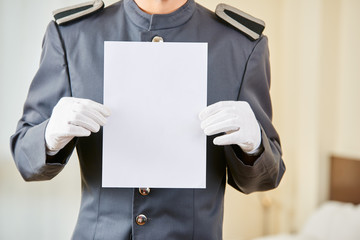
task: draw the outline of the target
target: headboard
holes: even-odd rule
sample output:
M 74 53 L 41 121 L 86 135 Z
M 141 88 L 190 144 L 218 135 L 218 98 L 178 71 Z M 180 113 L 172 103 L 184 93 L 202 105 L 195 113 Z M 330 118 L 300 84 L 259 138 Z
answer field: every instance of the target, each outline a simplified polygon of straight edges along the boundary
M 360 204 L 360 159 L 355 159 L 337 156 L 331 156 L 331 162 L 330 185 L 330 200 L 345 202 L 350 202 L 356 204 Z

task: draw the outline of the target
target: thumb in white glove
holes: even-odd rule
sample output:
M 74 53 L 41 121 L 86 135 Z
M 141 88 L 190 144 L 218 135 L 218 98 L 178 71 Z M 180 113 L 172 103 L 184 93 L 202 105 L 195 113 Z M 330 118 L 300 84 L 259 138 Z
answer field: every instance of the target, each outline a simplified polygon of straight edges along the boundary
M 98 132 L 102 126 L 106 123 L 106 119 L 110 114 L 110 110 L 103 105 L 92 100 L 70 97 L 62 97 L 54 108 L 51 116 L 45 131 L 45 139 L 48 155 L 54 155 L 75 137 L 80 137 L 89 136 L 93 132 Z
M 248 103 L 244 101 L 220 101 L 205 108 L 199 115 L 201 122 L 201 127 L 208 136 L 224 132 L 224 135 L 216 137 L 213 141 L 215 145 L 226 145 L 237 144 L 245 152 L 249 154 L 255 153 L 261 143 L 261 131 L 258 123 L 253 111 Z

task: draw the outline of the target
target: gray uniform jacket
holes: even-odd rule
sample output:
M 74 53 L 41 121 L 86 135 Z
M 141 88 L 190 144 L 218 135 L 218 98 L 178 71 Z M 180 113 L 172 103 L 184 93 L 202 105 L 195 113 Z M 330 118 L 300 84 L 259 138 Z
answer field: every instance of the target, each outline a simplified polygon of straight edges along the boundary
M 97 13 L 64 25 L 58 25 L 54 22 L 49 23 L 44 39 L 40 65 L 31 85 L 24 107 L 23 115 L 18 124 L 16 132 L 11 138 L 11 146 L 14 159 L 18 169 L 26 181 L 49 180 L 58 174 L 66 164 L 75 147 L 80 161 L 82 188 L 81 208 L 73 235 L 73 239 L 113 239 L 184 240 L 190 239 L 203 240 L 222 239 L 223 207 L 226 180 L 231 186 L 244 193 L 274 189 L 279 183 L 285 170 L 281 155 L 281 149 L 278 135 L 272 124 L 272 108 L 269 94 L 270 80 L 269 57 L 267 37 L 261 36 L 257 41 L 251 41 L 238 31 L 222 22 L 210 11 L 190 0 L 178 10 L 170 14 L 162 15 L 149 15 L 141 11 L 132 0 L 123 0 Z M 46 155 L 44 132 L 53 108 L 62 97 L 67 96 L 90 99 L 102 103 L 103 97 L 104 41 L 151 41 L 154 36 L 160 36 L 167 42 L 208 42 L 208 105 L 224 100 L 236 100 L 247 101 L 252 108 L 261 126 L 263 151 L 257 158 L 254 164 L 247 165 L 249 157 L 234 146 L 216 146 L 212 144 L 213 137 L 207 137 L 207 172 L 206 189 L 152 189 L 148 195 L 139 194 L 139 189 L 118 189 L 101 187 L 102 164 L 102 131 L 87 137 L 74 139 L 53 158 Z M 137 224 L 136 217 L 141 214 L 147 217 L 147 222 L 143 225 Z M 178 151 L 188 151 L 179 144 Z

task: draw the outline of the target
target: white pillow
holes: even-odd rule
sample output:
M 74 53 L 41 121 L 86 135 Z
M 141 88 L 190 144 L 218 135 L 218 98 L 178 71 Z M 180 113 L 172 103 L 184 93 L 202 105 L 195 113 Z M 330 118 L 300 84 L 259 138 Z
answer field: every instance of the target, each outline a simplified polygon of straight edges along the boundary
M 325 203 L 311 215 L 299 235 L 303 235 L 315 238 L 321 240 L 360 240 L 360 205 L 355 205 L 348 203 L 343 203 L 332 201 L 330 201 Z

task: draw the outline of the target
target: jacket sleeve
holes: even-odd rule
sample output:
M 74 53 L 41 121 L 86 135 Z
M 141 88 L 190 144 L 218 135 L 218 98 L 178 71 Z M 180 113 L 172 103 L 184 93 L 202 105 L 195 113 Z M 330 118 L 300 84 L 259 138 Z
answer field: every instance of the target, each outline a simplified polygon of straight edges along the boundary
M 18 123 L 15 134 L 11 136 L 10 143 L 12 154 L 17 167 L 25 181 L 50 180 L 59 173 L 67 162 L 74 148 L 75 139 L 71 142 L 55 156 L 50 157 L 46 155 L 45 138 L 45 130 L 53 108 L 62 96 L 71 96 L 71 91 L 66 60 L 66 56 L 58 30 L 57 26 L 54 22 L 50 22 L 48 26 L 44 37 L 40 64 L 39 68 L 31 84 L 26 101 L 24 105 L 23 114 Z
M 282 156 L 280 141 L 279 137 L 272 123 L 272 109 L 270 95 L 269 91 L 270 87 L 270 69 L 268 43 L 267 39 L 264 35 L 256 44 L 248 59 L 245 72 L 242 81 L 238 97 L 238 101 L 247 101 L 251 106 L 260 125 L 262 138 L 262 152 L 252 160 L 250 156 L 233 146 L 225 146 L 225 153 L 227 161 L 228 171 L 228 183 L 232 186 L 240 191 L 248 194 L 255 191 L 263 191 L 272 189 L 277 187 L 285 171 L 285 167 Z M 252 162 L 251 165 L 246 163 Z

